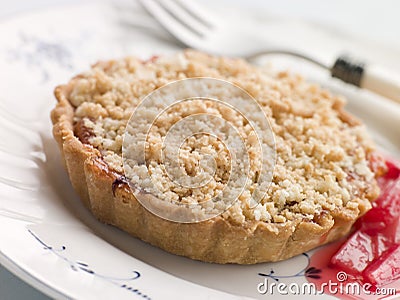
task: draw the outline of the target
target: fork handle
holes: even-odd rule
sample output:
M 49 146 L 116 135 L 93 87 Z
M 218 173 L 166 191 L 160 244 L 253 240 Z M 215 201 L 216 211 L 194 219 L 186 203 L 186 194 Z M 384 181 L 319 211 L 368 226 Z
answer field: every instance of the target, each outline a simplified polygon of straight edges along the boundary
M 396 101 L 400 103 L 400 74 L 376 65 L 367 65 L 353 61 L 349 58 L 345 56 L 340 56 L 335 62 L 330 71 L 332 76 L 340 79 L 346 82 L 362 88 L 367 89 L 388 98 Z

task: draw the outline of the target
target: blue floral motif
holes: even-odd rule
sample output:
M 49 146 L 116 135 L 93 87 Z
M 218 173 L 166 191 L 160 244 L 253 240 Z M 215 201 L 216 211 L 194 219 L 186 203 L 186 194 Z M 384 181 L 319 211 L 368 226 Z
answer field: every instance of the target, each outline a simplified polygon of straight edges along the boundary
M 49 251 L 67 263 L 72 270 L 78 272 L 80 271 L 102 279 L 110 283 L 142 297 L 144 299 L 152 300 L 148 295 L 144 294 L 138 289 L 128 284 L 121 282 L 131 281 L 135 280 L 141 277 L 141 274 L 137 271 L 133 271 L 133 276 L 125 278 L 120 278 L 108 276 L 97 273 L 87 264 L 83 262 L 71 260 L 61 254 L 66 250 L 66 246 L 63 245 L 59 248 L 55 248 L 47 244 L 38 237 L 35 233 L 28 229 L 28 232 L 42 245 L 44 249 Z
M 90 38 L 91 34 L 86 31 L 82 31 L 75 39 L 61 40 L 56 36 L 46 38 L 40 37 L 21 31 L 18 34 L 18 43 L 13 47 L 8 49 L 6 53 L 8 61 L 16 61 L 21 62 L 28 67 L 39 71 L 41 75 L 41 82 L 44 83 L 50 79 L 51 75 L 51 68 L 55 67 L 59 69 L 70 70 L 74 70 L 74 52 L 86 41 Z
M 294 274 L 288 275 L 275 275 L 275 271 L 271 268 L 270 272 L 268 274 L 264 273 L 258 273 L 258 275 L 264 277 L 268 277 L 276 281 L 279 281 L 280 279 L 289 278 L 302 277 L 302 276 L 310 278 L 317 279 L 322 278 L 319 274 L 323 271 L 322 270 L 314 267 L 310 267 L 310 258 L 308 254 L 307 253 L 303 253 L 301 254 L 307 258 L 307 263 L 306 267 L 302 269 L 298 272 Z

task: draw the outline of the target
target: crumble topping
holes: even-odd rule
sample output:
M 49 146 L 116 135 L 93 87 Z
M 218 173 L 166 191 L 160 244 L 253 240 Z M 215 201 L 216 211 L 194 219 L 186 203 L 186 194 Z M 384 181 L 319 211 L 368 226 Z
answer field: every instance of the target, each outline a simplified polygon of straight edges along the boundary
M 257 159 L 251 166 L 248 176 L 250 181 L 236 203 L 222 217 L 240 224 L 248 220 L 281 223 L 298 218 L 312 220 L 323 211 L 333 212 L 344 209 L 356 211 L 369 208 L 368 201 L 377 198 L 378 190 L 368 159 L 374 149 L 363 125 L 353 117 L 342 110 L 345 100 L 305 81 L 300 77 L 283 72 L 275 74 L 268 70 L 255 67 L 242 60 L 216 57 L 189 50 L 170 57 L 162 57 L 144 62 L 132 57 L 115 61 L 100 62 L 74 80 L 69 100 L 75 108 L 75 123 L 84 125 L 92 134 L 86 138 L 92 146 L 100 150 L 103 159 L 112 170 L 124 174 L 121 153 L 125 127 L 136 106 L 149 93 L 169 82 L 190 77 L 212 77 L 229 81 L 243 88 L 256 99 L 268 117 L 275 137 L 276 163 L 272 182 L 266 195 L 254 209 L 251 194 L 256 181 Z M 159 149 L 167 130 L 182 117 L 194 112 L 207 112 L 231 121 L 246 139 L 246 144 L 252 151 L 249 155 L 256 158 L 260 150 L 252 146 L 255 142 L 254 137 L 245 120 L 233 112 L 203 101 L 179 106 L 179 109 L 172 110 L 155 123 L 148 138 L 149 147 L 146 156 L 149 162 L 147 168 L 138 169 L 138 177 L 145 178 L 151 175 L 168 198 L 184 202 L 202 202 L 218 193 L 226 182 L 230 163 L 229 156 L 218 141 L 208 136 L 191 137 L 183 146 L 180 157 L 181 163 L 187 174 L 196 174 L 199 169 L 199 163 L 206 154 L 216 158 L 218 168 L 211 181 L 201 189 L 195 190 L 174 187 L 160 164 Z M 368 207 L 361 208 L 361 204 Z

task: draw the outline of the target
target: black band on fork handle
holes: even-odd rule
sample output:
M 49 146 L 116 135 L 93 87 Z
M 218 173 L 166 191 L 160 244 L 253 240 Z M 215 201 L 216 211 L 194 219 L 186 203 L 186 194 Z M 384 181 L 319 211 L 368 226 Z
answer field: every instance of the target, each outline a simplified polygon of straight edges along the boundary
M 330 72 L 331 76 L 339 79 L 347 83 L 366 89 L 382 96 L 400 103 L 400 73 L 391 71 L 391 70 L 374 65 L 369 65 L 366 68 L 365 63 L 355 62 L 346 56 L 340 56 L 331 67 L 315 59 L 297 52 L 293 51 L 274 49 L 276 50 L 267 50 L 245 57 L 249 60 L 254 59 L 261 55 L 272 54 L 283 54 L 298 57 L 310 62 Z
M 306 55 L 294 51 L 277 49 L 278 50 L 267 50 L 260 52 L 254 54 L 246 57 L 247 60 L 252 60 L 262 55 L 268 55 L 273 54 L 294 56 L 305 60 L 330 71 L 331 76 L 339 79 L 347 83 L 360 87 L 362 77 L 364 73 L 364 63 L 355 62 L 351 60 L 348 56 L 341 56 L 337 58 L 333 66 L 330 67 L 319 61 Z
M 347 56 L 340 56 L 335 62 L 333 66 L 332 66 L 330 70 L 332 77 L 340 79 L 343 81 L 354 85 L 360 87 L 362 78 L 364 71 L 364 63 L 354 62 Z

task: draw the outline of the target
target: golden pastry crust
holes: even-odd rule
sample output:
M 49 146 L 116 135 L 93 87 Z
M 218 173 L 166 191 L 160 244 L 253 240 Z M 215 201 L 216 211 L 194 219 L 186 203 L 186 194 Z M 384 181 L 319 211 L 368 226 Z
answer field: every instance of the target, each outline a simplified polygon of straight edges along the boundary
M 370 201 L 376 198 L 379 192 L 375 180 L 370 180 L 370 186 L 358 196 L 348 201 L 351 205 L 335 206 L 331 209 L 323 209 L 315 213 L 312 217 L 308 215 L 303 217 L 298 213 L 291 219 L 276 222 L 272 220 L 267 222 L 250 218 L 240 222 L 224 214 L 203 222 L 187 224 L 168 221 L 149 212 L 139 203 L 125 181 L 121 172 L 105 159 L 105 153 L 90 143 L 90 134 L 85 137 L 77 131 L 77 110 L 79 106 L 71 100 L 71 94 L 79 83 L 81 75 L 71 80 L 69 84 L 56 87 L 55 93 L 58 103 L 51 116 L 54 125 L 53 134 L 60 148 L 71 181 L 86 207 L 102 222 L 116 226 L 143 240 L 172 253 L 207 262 L 249 264 L 263 262 L 283 260 L 342 237 L 348 233 L 356 219 L 371 207 Z M 342 110 L 343 103 L 339 103 L 335 109 L 347 124 L 358 124 L 357 120 Z M 310 114 L 305 108 L 297 107 L 297 114 L 306 117 Z M 272 113 L 288 109 L 274 102 L 275 107 Z M 111 67 L 113 62 L 100 64 L 105 70 Z M 102 114 L 101 108 L 97 106 L 99 114 Z M 365 152 L 372 152 L 368 148 Z

